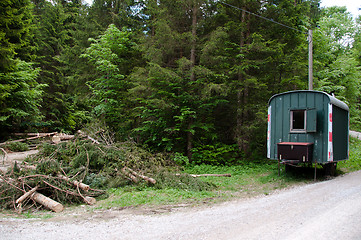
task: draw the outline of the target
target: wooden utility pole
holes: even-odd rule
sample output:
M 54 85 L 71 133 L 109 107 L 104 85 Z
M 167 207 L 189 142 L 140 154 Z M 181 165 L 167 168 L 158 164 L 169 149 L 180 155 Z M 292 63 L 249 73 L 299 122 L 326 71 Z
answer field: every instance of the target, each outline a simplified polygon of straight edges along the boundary
M 312 31 L 310 28 L 308 32 L 308 36 L 309 54 L 309 77 L 308 86 L 309 90 L 313 90 L 313 40 Z

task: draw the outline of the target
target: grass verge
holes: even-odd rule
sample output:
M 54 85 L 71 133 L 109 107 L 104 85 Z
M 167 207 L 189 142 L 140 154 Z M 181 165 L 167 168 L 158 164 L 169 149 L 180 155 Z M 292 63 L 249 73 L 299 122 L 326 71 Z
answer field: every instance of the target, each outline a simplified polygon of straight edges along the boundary
M 150 186 L 121 188 L 113 189 L 109 190 L 110 197 L 98 203 L 97 208 L 109 208 L 126 207 L 170 205 L 178 204 L 197 205 L 207 203 L 216 203 L 244 197 L 250 197 L 258 195 L 267 195 L 278 189 L 282 189 L 298 185 L 309 183 L 313 181 L 313 170 L 312 168 L 285 173 L 283 170 L 278 177 L 278 166 L 276 161 L 266 160 L 262 160 L 246 161 L 239 165 L 235 166 L 214 166 L 204 165 L 187 167 L 183 172 L 191 174 L 201 174 L 208 173 L 219 174 L 230 173 L 233 177 L 200 177 L 200 181 L 208 183 L 214 187 L 213 189 L 203 190 L 181 189 L 173 188 L 159 189 Z M 361 141 L 356 139 L 350 138 L 350 158 L 346 161 L 339 162 L 337 174 L 342 174 L 359 170 L 361 169 Z M 327 179 L 322 174 L 322 168 L 318 174 L 318 180 L 321 181 Z
M 171 188 L 159 189 L 150 186 L 119 188 L 109 190 L 110 197 L 97 203 L 97 208 L 116 208 L 144 206 L 174 205 L 179 204 L 196 205 L 208 203 L 216 203 L 230 200 L 241 197 L 250 197 L 262 194 L 267 195 L 277 189 L 281 189 L 311 181 L 311 178 L 306 178 L 297 176 L 290 174 L 278 176 L 277 163 L 273 161 L 265 160 L 254 162 L 244 162 L 243 164 L 235 166 L 214 166 L 204 165 L 187 167 L 184 172 L 191 174 L 217 174 L 230 173 L 232 177 L 199 177 L 199 181 L 208 183 L 211 187 L 204 190 L 200 188 L 194 187 L 190 189 L 184 189 Z

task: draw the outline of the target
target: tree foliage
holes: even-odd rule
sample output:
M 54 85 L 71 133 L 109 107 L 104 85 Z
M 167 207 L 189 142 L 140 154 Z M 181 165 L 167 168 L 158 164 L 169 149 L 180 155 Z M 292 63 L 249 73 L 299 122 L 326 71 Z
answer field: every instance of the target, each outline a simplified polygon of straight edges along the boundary
M 335 95 L 349 104 L 351 111 L 351 125 L 360 127 L 360 78 L 361 50 L 360 18 L 355 22 L 345 8 L 336 7 L 320 9 L 320 0 L 268 0 L 217 1 L 211 0 L 151 0 L 141 1 L 95 0 L 91 7 L 78 0 L 54 0 L 50 2 L 45 0 L 19 1 L 7 0 L 0 4 L 1 9 L 10 13 L 1 17 L 0 45 L 2 82 L 0 99 L 3 106 L 2 125 L 14 130 L 22 124 L 14 123 L 15 116 L 30 117 L 27 113 L 32 109 L 38 121 L 45 115 L 41 123 L 49 130 L 75 131 L 93 120 L 102 122 L 115 132 L 117 138 L 124 140 L 130 139 L 155 151 L 177 152 L 179 156 L 185 156 L 197 163 L 212 162 L 211 158 L 224 163 L 220 158 L 247 158 L 255 154 L 264 154 L 267 102 L 274 93 L 307 88 L 307 62 L 308 54 L 307 29 L 314 29 L 314 58 L 315 88 Z M 10 97 L 15 85 L 9 80 L 16 75 L 19 82 L 27 82 L 29 91 L 34 94 L 22 95 L 32 104 L 21 104 L 27 111 L 14 113 Z M 19 76 L 20 67 L 27 70 L 23 77 Z
M 356 127 L 360 127 L 360 111 L 359 106 L 360 102 L 360 82 L 361 74 L 360 64 L 355 57 L 355 53 L 357 44 L 355 37 L 355 33 L 359 31 L 357 26 L 350 13 L 346 11 L 346 7 L 332 7 L 325 10 L 319 22 L 319 28 L 315 33 L 315 53 L 316 65 L 318 70 L 315 75 L 316 79 L 315 84 L 317 89 L 334 95 L 348 104 L 350 108 L 351 122 Z

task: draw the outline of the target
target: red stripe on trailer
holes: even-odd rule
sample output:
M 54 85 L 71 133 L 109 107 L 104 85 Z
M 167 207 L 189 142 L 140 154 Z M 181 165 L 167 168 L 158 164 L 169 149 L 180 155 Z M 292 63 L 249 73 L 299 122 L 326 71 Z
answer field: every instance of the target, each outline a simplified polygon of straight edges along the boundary
M 333 138 L 332 132 L 329 132 L 329 142 L 332 142 L 332 138 Z
M 332 122 L 332 113 L 330 113 L 329 116 L 329 122 Z

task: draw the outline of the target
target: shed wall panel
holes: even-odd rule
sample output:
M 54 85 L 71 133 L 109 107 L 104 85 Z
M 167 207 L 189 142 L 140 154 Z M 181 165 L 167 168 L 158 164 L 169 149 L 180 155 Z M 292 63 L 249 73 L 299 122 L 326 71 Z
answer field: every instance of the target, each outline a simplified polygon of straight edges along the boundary
M 270 144 L 270 159 L 277 159 L 277 143 L 284 142 L 301 142 L 314 143 L 313 156 L 314 160 L 320 163 L 326 163 L 328 154 L 328 106 L 330 102 L 345 109 L 339 108 L 347 114 L 348 114 L 348 107 L 340 101 L 322 92 L 312 91 L 295 91 L 276 95 L 271 98 L 269 104 L 271 107 L 271 121 Z M 290 114 L 290 110 L 298 110 L 311 110 L 316 111 L 317 120 L 316 127 L 316 131 L 302 132 L 295 133 L 290 131 L 291 121 Z M 348 154 L 348 130 L 346 136 L 343 129 L 339 131 L 343 133 L 338 133 L 339 128 L 335 127 L 334 129 L 338 129 L 334 132 L 335 137 L 340 136 L 334 144 L 338 144 L 341 142 L 344 144 L 342 148 L 344 151 L 339 153 L 341 157 Z M 348 127 L 348 117 L 346 122 L 344 121 L 345 117 L 340 115 L 340 116 L 341 120 L 334 119 L 337 122 L 341 121 L 344 125 Z M 341 158 L 336 155 L 337 159 Z M 336 115 L 339 115 L 337 111 Z

